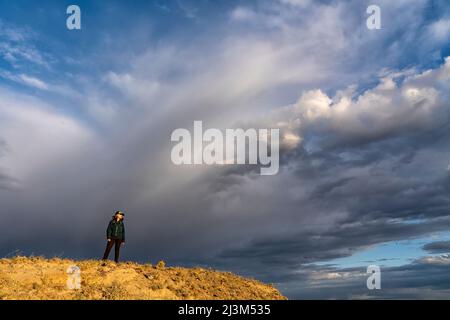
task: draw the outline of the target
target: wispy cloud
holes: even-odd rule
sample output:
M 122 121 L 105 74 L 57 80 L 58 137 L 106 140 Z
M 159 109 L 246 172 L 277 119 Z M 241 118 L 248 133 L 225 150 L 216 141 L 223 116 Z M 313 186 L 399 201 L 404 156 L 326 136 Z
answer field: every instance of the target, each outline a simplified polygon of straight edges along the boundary
M 11 26 L 6 24 L 0 20 L 0 55 L 14 67 L 18 68 L 28 63 L 32 63 L 44 67 L 49 68 L 49 61 L 43 56 L 33 43 L 36 33 L 32 30 L 26 27 L 20 28 Z
M 39 79 L 34 77 L 28 76 L 24 74 L 20 74 L 18 77 L 24 84 L 43 90 L 48 90 L 48 87 L 46 83 Z

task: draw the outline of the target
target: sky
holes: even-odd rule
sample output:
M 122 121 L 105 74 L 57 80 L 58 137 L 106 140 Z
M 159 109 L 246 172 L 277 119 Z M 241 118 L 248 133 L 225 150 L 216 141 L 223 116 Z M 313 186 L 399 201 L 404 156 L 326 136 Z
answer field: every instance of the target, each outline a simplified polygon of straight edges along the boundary
M 203 266 L 226 270 L 274 284 L 289 299 L 448 299 L 450 292 L 450 25 L 450 7 L 447 0 L 316 0 L 279 0 L 239 1 L 230 0 L 116 1 L 0 1 L 0 199 L 1 207 L 0 258 L 18 254 L 83 259 L 100 257 L 105 246 L 105 228 L 114 211 L 124 210 L 127 238 L 122 255 L 124 260 L 155 263 L 162 259 L 170 265 Z M 194 120 L 201 120 L 207 128 L 280 128 L 280 169 L 277 175 L 261 176 L 253 166 L 175 166 L 171 161 L 171 132 L 177 128 L 192 128 Z M 368 291 L 366 269 L 369 264 L 380 265 L 382 289 Z M 81 30 L 68 30 L 66 8 L 73 3 L 81 8 Z M 374 4 L 381 8 L 381 30 L 368 30 L 366 7 Z

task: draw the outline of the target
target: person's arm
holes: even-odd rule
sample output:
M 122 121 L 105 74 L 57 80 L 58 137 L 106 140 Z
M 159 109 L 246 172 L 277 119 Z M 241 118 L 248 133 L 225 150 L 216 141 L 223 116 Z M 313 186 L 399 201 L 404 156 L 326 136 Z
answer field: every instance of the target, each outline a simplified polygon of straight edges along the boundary
M 125 226 L 123 223 L 123 228 L 122 239 L 122 243 L 125 243 Z
M 112 232 L 112 222 L 110 221 L 107 228 L 106 233 L 107 239 L 110 240 Z

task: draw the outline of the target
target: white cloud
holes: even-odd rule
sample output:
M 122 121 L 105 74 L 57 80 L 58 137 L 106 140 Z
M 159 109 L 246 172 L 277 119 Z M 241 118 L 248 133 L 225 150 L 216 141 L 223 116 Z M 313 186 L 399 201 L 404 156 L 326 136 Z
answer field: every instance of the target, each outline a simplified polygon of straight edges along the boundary
M 435 265 L 449 265 L 450 267 L 450 255 L 446 254 L 442 254 L 442 255 L 431 256 L 423 257 L 418 261 L 424 264 Z
M 92 137 L 92 133 L 77 121 L 57 112 L 50 106 L 35 98 L 24 96 L 1 90 L 0 95 L 0 103 L 3 107 L 0 111 L 0 136 L 7 146 L 8 151 L 0 160 L 1 167 L 6 169 L 11 176 L 19 180 L 23 180 L 48 168 L 64 159 L 68 159 L 80 149 L 82 145 L 88 143 Z
M 288 5 L 300 7 L 305 7 L 311 3 L 311 0 L 278 0 L 282 3 Z
M 358 96 L 354 97 L 352 86 L 347 90 L 339 92 L 335 97 L 330 97 L 320 90 L 311 90 L 303 93 L 297 103 L 282 109 L 273 115 L 273 122 L 282 124 L 286 130 L 292 132 L 293 128 L 301 138 L 308 130 L 320 135 L 329 135 L 330 139 L 362 139 L 375 140 L 402 133 L 431 128 L 445 123 L 450 110 L 449 106 L 442 100 L 445 93 L 441 91 L 446 82 L 445 78 L 450 64 L 450 60 L 446 59 L 445 64 L 434 70 L 429 70 L 416 74 L 409 74 L 399 86 L 391 75 L 380 79 L 379 85 L 366 91 Z
M 14 67 L 19 67 L 21 62 L 30 63 L 30 62 L 43 67 L 49 68 L 50 64 L 40 51 L 35 48 L 31 43 L 29 43 L 27 37 L 20 37 L 21 32 L 17 32 L 17 34 L 14 39 L 8 38 L 5 40 L 0 39 L 0 55 Z M 11 42 L 16 41 L 18 42 Z
M 48 90 L 48 85 L 40 79 L 23 74 L 21 74 L 20 76 L 19 74 L 19 79 L 25 84 L 29 86 L 37 88 L 43 90 Z
M 432 36 L 433 37 L 439 41 L 446 41 L 449 39 L 450 35 L 450 19 L 445 19 L 445 18 L 435 22 L 429 26 L 429 29 Z
M 248 8 L 240 6 L 238 7 L 236 7 L 231 13 L 231 18 L 232 20 L 241 21 L 247 21 L 257 17 L 256 13 L 252 10 Z

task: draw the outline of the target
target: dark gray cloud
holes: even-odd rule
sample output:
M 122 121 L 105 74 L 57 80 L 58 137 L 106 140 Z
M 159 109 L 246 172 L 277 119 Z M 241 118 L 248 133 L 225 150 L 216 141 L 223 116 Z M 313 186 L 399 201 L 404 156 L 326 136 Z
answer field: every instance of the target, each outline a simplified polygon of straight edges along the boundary
M 2 170 L 0 170 L 0 189 L 6 190 L 10 190 L 14 188 L 17 183 L 16 179 L 10 176 Z M 7 150 L 8 150 L 6 142 L 2 139 L 0 137 L 0 158 L 6 156 Z
M 14 188 L 14 186 L 16 182 L 15 180 L 7 175 L 0 172 L 0 189 L 3 189 L 8 190 Z
M 427 244 L 423 246 L 423 249 L 429 252 L 430 253 L 446 253 L 450 252 L 450 241 L 435 241 L 437 242 L 432 242 Z
M 450 279 L 447 271 L 449 264 L 448 256 L 442 256 L 438 257 L 423 257 L 403 266 L 393 267 L 381 267 L 381 290 L 367 290 L 366 281 L 369 275 L 364 267 L 339 269 L 331 266 L 311 266 L 304 268 L 299 272 L 301 279 L 301 285 L 297 289 L 293 286 L 286 288 L 292 296 L 301 299 L 411 299 L 447 299 L 450 292 Z

